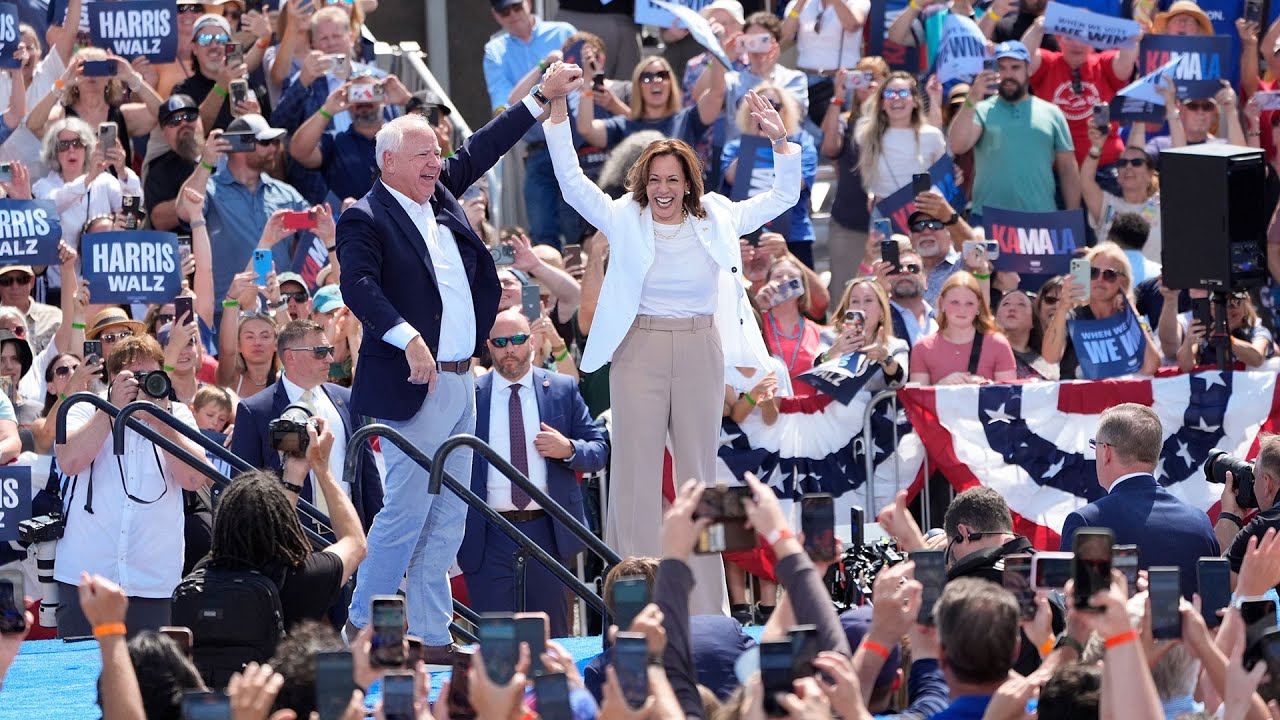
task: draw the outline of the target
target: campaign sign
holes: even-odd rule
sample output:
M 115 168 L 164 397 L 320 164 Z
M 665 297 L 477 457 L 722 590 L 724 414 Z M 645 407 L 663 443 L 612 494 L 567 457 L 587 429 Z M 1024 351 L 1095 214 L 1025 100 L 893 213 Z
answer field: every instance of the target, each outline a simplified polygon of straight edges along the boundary
M 861 353 L 853 352 L 817 366 L 803 373 L 800 378 L 818 390 L 829 395 L 842 404 L 848 405 L 880 366 L 876 363 L 872 363 Z
M 730 199 L 736 201 L 743 200 L 770 191 L 774 181 L 774 163 L 772 147 L 768 139 L 762 136 L 752 135 L 742 135 Z
M 662 28 L 669 28 L 674 26 L 683 28 L 687 26 L 682 22 L 668 9 L 663 7 L 665 3 L 655 2 L 655 0 L 635 0 L 634 21 L 637 25 L 652 25 Z M 703 7 L 710 4 L 713 0 L 674 0 L 674 4 L 683 6 L 696 12 L 701 11 Z
M 115 54 L 127 59 L 146 57 L 151 63 L 167 63 L 176 60 L 178 33 L 176 0 L 129 0 L 125 2 L 93 2 L 87 4 L 91 39 L 94 46 L 112 50 Z
M 0 266 L 15 265 L 48 265 L 56 267 L 61 263 L 58 248 L 62 233 L 59 214 L 53 200 L 28 200 L 0 199 Z
M 878 56 L 883 58 L 892 70 L 901 70 L 916 73 L 921 65 L 920 52 L 917 48 L 900 45 L 888 39 L 887 30 L 901 13 L 908 7 L 908 0 L 871 0 L 870 9 L 867 22 L 867 45 L 864 50 L 864 55 Z
M 1212 98 L 1221 88 L 1220 80 L 1228 77 L 1230 46 L 1230 38 L 1223 36 L 1197 36 L 1145 35 L 1141 41 L 1138 62 L 1138 74 L 1146 76 L 1172 61 L 1177 60 L 1172 73 L 1180 99 Z
M 16 50 L 21 40 L 19 29 L 19 19 L 17 7 L 12 3 L 0 3 L 0 68 L 16 68 L 20 66 L 20 62 L 13 57 Z
M 911 183 L 909 182 L 876 204 L 876 208 L 880 215 L 891 220 L 896 233 L 909 234 L 907 219 L 916 209 Z M 928 169 L 933 183 L 933 189 L 943 195 L 954 208 L 963 208 L 965 204 L 962 191 L 955 179 L 955 168 L 950 156 L 944 155 Z
M 1172 78 L 1177 67 L 1181 62 L 1179 58 L 1173 58 L 1146 75 L 1142 76 L 1117 92 L 1111 103 L 1111 117 L 1113 121 L 1162 123 L 1165 119 L 1164 98 L 1160 91 L 1166 84 L 1168 78 Z
M 1068 320 L 1068 327 L 1079 364 L 1079 376 L 1084 379 L 1099 380 L 1133 373 L 1140 370 L 1146 350 L 1146 338 L 1138 319 L 1126 302 L 1123 311 L 1102 320 Z
M 109 231 L 84 234 L 81 239 L 82 270 L 95 303 L 163 303 L 171 301 L 180 291 L 181 273 L 177 237 L 174 233 L 154 231 Z
M 733 70 L 733 61 L 724 51 L 719 40 L 712 29 L 709 20 L 701 16 L 699 12 L 688 6 L 662 0 L 649 0 L 654 5 L 671 13 L 675 18 L 679 25 L 688 29 L 691 37 L 721 63 L 726 70 Z
M 1040 213 L 1020 212 L 985 206 L 983 214 L 986 238 L 1000 243 L 1000 253 L 995 262 L 995 270 L 1037 275 L 1057 275 L 1069 272 L 1070 260 L 1076 249 L 1085 246 L 1084 218 L 1082 209 Z
M 32 491 L 31 468 L 27 466 L 0 467 L 0 542 L 19 541 L 18 524 L 32 517 Z
M 942 36 L 935 62 L 935 68 L 939 79 L 943 84 L 957 81 L 971 82 L 982 69 L 987 53 L 988 39 L 971 19 L 954 14 L 950 14 L 945 18 Z
M 1090 45 L 1099 50 L 1114 49 L 1128 46 L 1142 32 L 1139 24 L 1135 21 L 1117 17 L 1101 15 L 1088 10 L 1056 2 L 1049 2 L 1044 13 L 1044 31 L 1049 34 L 1070 37 Z

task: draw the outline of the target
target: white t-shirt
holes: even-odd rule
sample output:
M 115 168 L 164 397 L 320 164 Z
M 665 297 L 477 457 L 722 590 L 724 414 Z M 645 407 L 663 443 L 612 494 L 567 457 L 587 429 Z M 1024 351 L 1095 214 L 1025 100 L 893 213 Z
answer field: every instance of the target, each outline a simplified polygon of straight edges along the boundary
M 41 157 L 41 138 L 33 134 L 26 126 L 24 117 L 23 122 L 0 147 L 0 161 L 10 162 L 17 161 L 22 162 L 28 169 L 29 177 L 35 178 L 43 176 L 48 171 Z M 50 50 L 40 61 L 33 72 L 32 81 L 26 92 L 28 113 L 44 97 L 52 91 L 55 83 L 67 69 L 57 51 Z M 11 90 L 11 81 L 7 74 L 0 73 L 0 107 L 8 107 Z
M 881 144 L 881 156 L 871 176 L 863 175 L 865 190 L 879 199 L 889 196 L 895 191 L 910 184 L 914 174 L 926 173 L 931 166 L 947 152 L 945 136 L 936 127 L 926 124 L 921 126 L 918 133 L 910 128 L 890 128 L 885 131 Z M 864 137 L 865 121 L 860 121 L 861 127 L 854 132 L 860 140 Z
M 810 0 L 799 14 L 799 27 L 796 39 L 797 55 L 797 67 L 809 70 L 831 70 L 854 67 L 861 58 L 862 31 L 844 32 L 834 2 L 826 8 L 821 0 Z M 836 0 L 866 18 L 870 10 L 870 0 Z M 786 14 L 791 13 L 799 0 L 791 0 L 786 9 Z M 819 31 L 815 32 L 819 17 L 821 21 Z
M 1136 213 L 1143 217 L 1150 225 L 1147 241 L 1142 250 L 1143 256 L 1156 263 L 1160 263 L 1162 245 L 1160 219 L 1160 197 L 1158 192 L 1140 204 L 1129 203 L 1120 197 L 1104 191 L 1103 196 L 1103 204 L 1098 222 L 1093 225 L 1099 241 L 1105 240 L 1115 216 L 1122 213 Z
M 720 269 L 695 234 L 692 223 L 686 221 L 678 227 L 654 222 L 655 258 L 644 279 L 638 314 L 666 317 L 691 317 L 714 314 L 717 306 L 719 273 Z M 669 239 L 662 237 L 674 232 L 675 236 Z

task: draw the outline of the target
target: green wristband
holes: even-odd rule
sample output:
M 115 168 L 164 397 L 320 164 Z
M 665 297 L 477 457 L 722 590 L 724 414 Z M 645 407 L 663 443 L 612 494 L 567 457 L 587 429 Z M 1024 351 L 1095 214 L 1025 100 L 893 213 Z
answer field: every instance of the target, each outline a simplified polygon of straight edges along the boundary
M 236 300 L 224 300 L 221 305 L 225 308 L 230 308 L 237 307 L 241 304 Z
M 212 90 L 221 96 L 226 99 L 229 95 L 228 91 L 219 86 L 215 84 Z
M 205 169 L 211 172 L 215 170 L 215 166 L 206 162 L 203 158 L 199 160 L 199 165 Z
M 989 280 L 992 276 L 989 274 L 983 274 L 973 273 L 973 278 L 980 280 Z
M 569 349 L 566 347 L 563 352 L 559 355 L 554 358 L 557 363 L 562 362 L 569 357 Z
M 176 370 L 173 366 L 165 365 L 162 368 L 164 372 L 172 374 L 176 372 Z
M 750 393 L 744 393 L 744 396 L 752 406 L 757 406 L 758 404 L 757 402 Z
M 72 322 L 71 327 L 74 329 L 82 330 L 86 329 L 86 325 L 83 323 Z
M 317 110 L 319 115 L 323 116 L 326 120 L 331 121 L 333 120 L 333 115 L 326 110 L 322 107 Z

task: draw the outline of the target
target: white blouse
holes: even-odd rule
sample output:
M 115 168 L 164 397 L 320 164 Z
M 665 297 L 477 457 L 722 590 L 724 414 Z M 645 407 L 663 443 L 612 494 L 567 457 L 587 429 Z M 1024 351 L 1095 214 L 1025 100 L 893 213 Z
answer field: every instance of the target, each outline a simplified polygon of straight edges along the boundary
M 695 234 L 691 222 L 685 221 L 678 226 L 659 223 L 654 221 L 655 259 L 644 279 L 638 314 L 665 317 L 691 317 L 715 314 L 717 305 L 719 268 Z

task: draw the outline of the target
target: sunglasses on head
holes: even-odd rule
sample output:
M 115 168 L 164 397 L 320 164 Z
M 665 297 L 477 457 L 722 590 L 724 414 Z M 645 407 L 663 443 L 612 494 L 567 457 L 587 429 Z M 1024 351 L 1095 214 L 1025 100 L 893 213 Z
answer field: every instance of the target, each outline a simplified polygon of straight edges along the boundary
M 887 88 L 882 91 L 883 98 L 887 100 L 891 100 L 895 98 L 902 99 L 909 99 L 912 95 L 912 90 L 905 88 L 899 88 L 897 89 Z
M 85 148 L 86 146 L 84 142 L 79 138 L 68 140 L 57 140 L 56 145 L 57 152 L 63 152 L 73 148 Z
M 25 285 L 32 281 L 32 275 L 21 274 L 13 274 L 0 277 L 0 287 L 11 287 L 15 285 Z
M 211 45 L 225 45 L 231 41 L 231 37 L 224 33 L 213 34 L 207 33 L 201 33 L 196 36 L 196 41 L 200 46 L 207 47 Z
M 54 372 L 57 377 L 65 377 L 69 376 L 78 369 L 79 365 L 66 365 L 55 368 Z
M 199 112 L 193 108 L 172 113 L 162 124 L 166 127 L 177 127 L 185 123 L 195 123 L 199 118 Z
M 1195 100 L 1185 102 L 1184 105 L 1187 109 L 1194 111 L 1209 112 L 1216 110 L 1216 105 L 1213 101 L 1207 100 Z
M 99 336 L 99 339 L 105 344 L 112 344 L 119 340 L 122 340 L 133 337 L 135 333 L 131 330 L 122 330 L 114 333 L 104 333 Z
M 289 292 L 282 292 L 281 297 L 288 300 L 291 300 L 299 304 L 307 302 L 310 298 L 309 293 L 305 291 Z
M 1090 272 L 1090 278 L 1094 280 L 1101 278 L 1108 282 L 1116 282 L 1120 277 L 1125 276 L 1123 272 L 1111 268 L 1101 269 L 1095 267 L 1091 267 Z
M 927 230 L 943 230 L 945 227 L 941 220 L 931 219 L 929 220 L 923 220 L 913 223 L 910 228 L 912 232 L 918 233 Z
M 318 360 L 332 355 L 334 351 L 334 346 L 310 346 L 286 348 L 286 352 L 308 352 L 312 353 L 313 357 Z
M 649 84 L 657 82 L 664 82 L 668 80 L 670 76 L 669 72 L 664 70 L 653 72 L 642 72 L 639 77 L 641 82 L 644 84 Z
M 510 336 L 490 338 L 489 342 L 498 348 L 505 348 L 510 343 L 516 345 L 522 345 L 531 337 L 527 334 L 518 334 Z
M 1119 158 L 1116 162 L 1119 167 L 1129 166 L 1132 167 L 1144 167 L 1147 163 L 1145 158 Z

